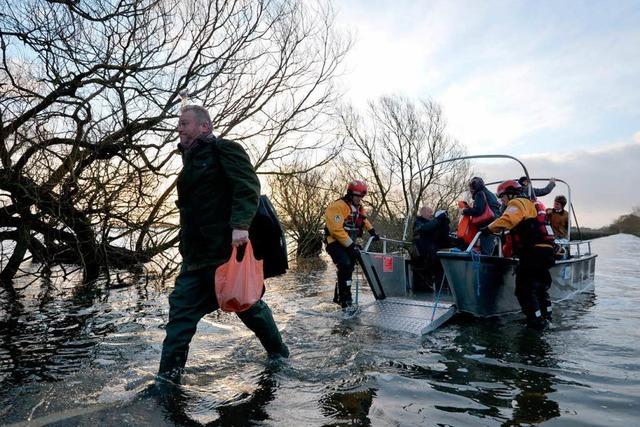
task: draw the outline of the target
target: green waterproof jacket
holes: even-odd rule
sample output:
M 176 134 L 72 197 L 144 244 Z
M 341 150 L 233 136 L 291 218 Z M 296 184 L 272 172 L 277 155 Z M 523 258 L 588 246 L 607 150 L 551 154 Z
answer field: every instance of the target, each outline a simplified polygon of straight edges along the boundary
M 248 229 L 257 209 L 260 191 L 260 184 L 249 157 L 240 144 L 208 135 L 199 137 L 188 150 L 182 150 L 183 169 L 179 174 L 177 183 L 178 199 L 176 203 L 180 211 L 180 250 L 186 270 L 196 270 L 204 267 L 222 264 L 229 259 L 231 252 L 231 241 L 232 229 Z

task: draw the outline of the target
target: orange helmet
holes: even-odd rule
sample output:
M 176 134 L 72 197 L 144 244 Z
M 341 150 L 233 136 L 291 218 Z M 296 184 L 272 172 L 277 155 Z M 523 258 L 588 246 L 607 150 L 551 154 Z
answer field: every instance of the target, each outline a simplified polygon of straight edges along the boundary
M 514 180 L 506 180 L 499 185 L 496 193 L 498 197 L 502 197 L 503 195 L 508 194 L 514 195 L 522 193 L 522 186 L 518 181 Z
M 348 184 L 347 189 L 347 194 L 359 196 L 364 197 L 367 193 L 368 188 L 366 183 L 362 180 L 353 180 Z

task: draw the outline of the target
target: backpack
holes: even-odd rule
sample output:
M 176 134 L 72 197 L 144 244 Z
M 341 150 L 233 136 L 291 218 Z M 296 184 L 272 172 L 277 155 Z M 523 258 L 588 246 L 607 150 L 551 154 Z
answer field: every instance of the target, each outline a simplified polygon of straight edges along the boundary
M 256 259 L 263 261 L 264 279 L 284 274 L 288 268 L 288 256 L 284 231 L 273 206 L 266 195 L 260 195 L 258 203 L 258 207 L 249 229 L 249 236 Z M 218 150 L 219 139 L 215 138 L 214 147 Z M 220 161 L 219 152 L 216 158 Z

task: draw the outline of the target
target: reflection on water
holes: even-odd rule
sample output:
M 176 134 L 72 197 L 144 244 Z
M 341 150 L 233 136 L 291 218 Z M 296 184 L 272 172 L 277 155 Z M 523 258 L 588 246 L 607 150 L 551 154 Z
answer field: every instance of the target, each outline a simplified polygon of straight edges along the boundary
M 614 236 L 594 241 L 594 248 L 599 254 L 596 269 L 596 292 L 557 305 L 554 328 L 542 333 L 526 330 L 518 318 L 491 320 L 461 318 L 424 338 L 367 328 L 357 322 L 298 315 L 299 309 L 329 309 L 333 290 L 334 269 L 325 259 L 300 265 L 285 276 L 269 281 L 266 297 L 293 353 L 287 362 L 268 362 L 259 343 L 234 315 L 214 313 L 203 320 L 194 340 L 183 385 L 173 392 L 168 400 L 150 388 L 156 371 L 167 313 L 168 288 L 145 277 L 131 276 L 119 283 L 75 290 L 73 281 L 62 281 L 53 276 L 18 291 L 16 300 L 5 292 L 0 294 L 0 419 L 7 423 L 31 420 L 34 425 L 102 424 L 113 425 L 436 425 L 536 425 L 548 422 L 563 425 L 634 425 L 640 415 L 639 311 L 640 295 L 640 239 L 629 236 Z

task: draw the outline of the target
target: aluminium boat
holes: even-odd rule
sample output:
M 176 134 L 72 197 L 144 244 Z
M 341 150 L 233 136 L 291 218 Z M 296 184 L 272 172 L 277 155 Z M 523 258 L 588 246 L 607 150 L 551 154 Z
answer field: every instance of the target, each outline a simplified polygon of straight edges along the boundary
M 518 262 L 516 258 L 503 256 L 501 243 L 497 245 L 498 251 L 497 255 L 488 256 L 477 253 L 474 248 L 481 233 L 477 234 L 465 250 L 453 249 L 438 251 L 437 255 L 443 266 L 446 279 L 434 292 L 417 292 L 413 289 L 411 264 L 408 252 L 411 242 L 406 240 L 408 221 L 406 221 L 403 240 L 396 240 L 382 237 L 382 251 L 371 251 L 371 237 L 361 252 L 358 262 L 373 297 L 365 301 L 356 288 L 356 303 L 360 302 L 358 311 L 347 317 L 357 319 L 363 324 L 390 330 L 407 332 L 419 335 L 426 334 L 445 324 L 457 313 L 469 313 L 478 317 L 498 316 L 521 311 L 515 295 L 515 268 Z M 580 293 L 593 290 L 596 254 L 592 253 L 590 241 L 572 241 L 568 239 L 555 242 L 562 248 L 565 255 L 550 270 L 552 284 L 549 292 L 553 303 L 572 298 Z M 483 158 L 504 158 L 514 160 L 522 166 L 525 176 L 530 177 L 527 169 L 517 158 L 506 155 L 477 155 L 453 158 L 429 165 L 425 169 L 447 162 Z M 568 205 L 574 213 L 571 203 L 571 190 L 568 184 L 560 179 L 555 179 L 568 187 Z M 328 315 L 344 318 L 341 310 Z

